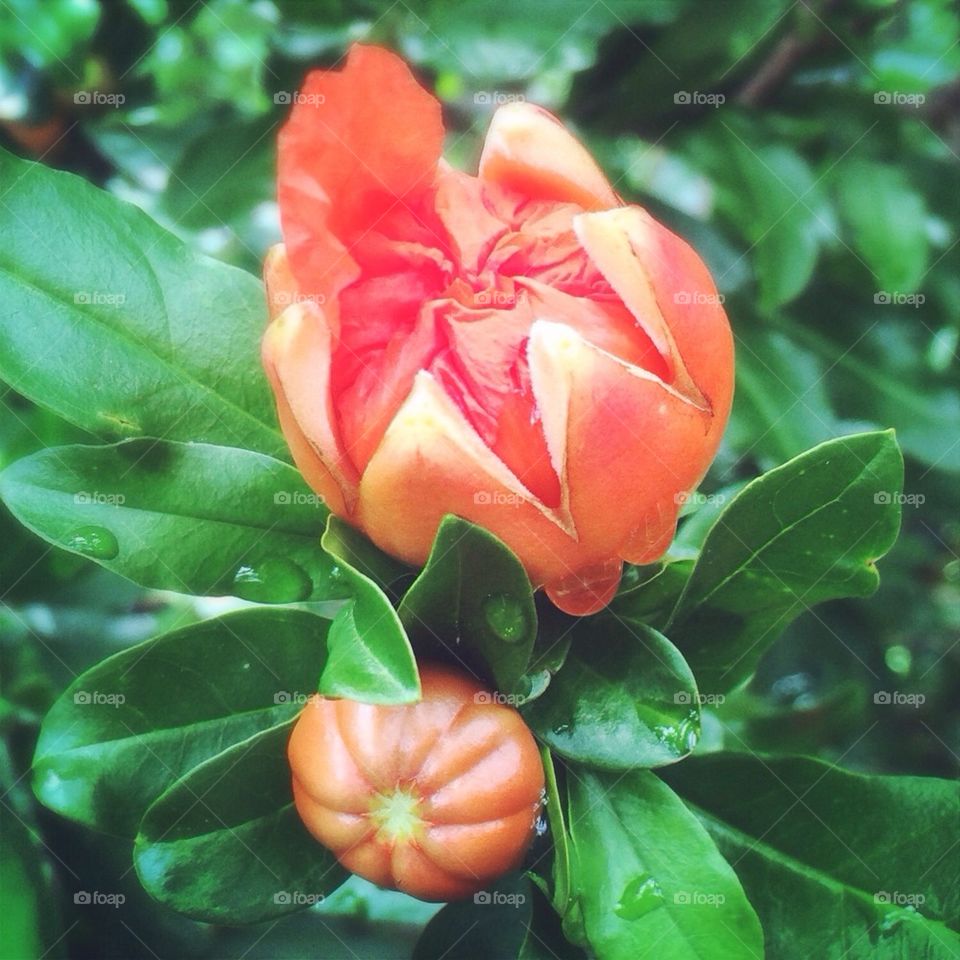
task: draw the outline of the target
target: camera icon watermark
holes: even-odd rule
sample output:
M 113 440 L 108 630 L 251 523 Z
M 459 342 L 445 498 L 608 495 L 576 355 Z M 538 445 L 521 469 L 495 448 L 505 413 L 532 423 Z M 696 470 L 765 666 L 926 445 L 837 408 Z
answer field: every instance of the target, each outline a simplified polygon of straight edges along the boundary
M 873 702 L 875 705 L 908 706 L 918 708 L 926 702 L 926 695 L 918 693 L 904 693 L 900 691 L 876 691 L 873 696 Z
M 302 491 L 276 491 L 273 496 L 273 501 L 275 505 L 284 506 L 313 506 L 318 507 L 323 505 L 323 498 L 316 494 Z
M 722 505 L 726 502 L 727 498 L 725 494 L 718 493 L 710 494 L 705 494 L 698 491 L 693 491 L 689 492 L 683 491 L 674 495 L 674 502 L 682 507 L 689 504 L 695 506 Z
M 125 503 L 126 499 L 125 494 L 115 493 L 106 493 L 99 491 L 78 491 L 73 498 L 75 504 L 81 506 L 95 505 L 104 506 L 121 506 Z
M 507 906 L 518 907 L 522 905 L 526 902 L 526 896 L 523 894 L 508 894 L 497 891 L 477 891 L 472 898 L 475 905 L 486 906 Z
M 324 94 L 314 93 L 305 94 L 298 91 L 278 91 L 273 94 L 273 103 L 276 105 L 297 105 L 320 106 L 326 102 L 326 98 Z
M 124 94 L 116 93 L 108 93 L 96 90 L 80 90 L 73 93 L 73 102 L 75 105 L 88 106 L 110 106 L 115 108 L 121 106 L 126 102 L 126 98 Z
M 125 894 L 119 893 L 106 893 L 99 891 L 76 891 L 73 896 L 73 904 L 80 906 L 110 906 L 114 908 L 118 908 L 124 904 L 126 900 Z
M 874 894 L 873 900 L 876 904 L 887 905 L 891 905 L 901 907 L 912 907 L 916 908 L 922 906 L 926 901 L 925 895 L 921 893 L 907 893 L 899 891 L 879 891 Z
M 726 898 L 724 894 L 720 893 L 711 893 L 700 891 L 691 891 L 681 890 L 675 892 L 673 898 L 673 904 L 683 906 L 688 905 L 720 907 L 726 902 Z
M 675 105 L 689 106 L 711 106 L 716 108 L 724 104 L 726 100 L 726 95 L 717 93 L 707 93 L 699 91 L 676 91 L 673 96 L 673 101 Z
M 274 693 L 273 701 L 275 705 L 283 705 L 290 704 L 303 705 L 307 703 L 311 695 L 297 691 L 278 691 Z
M 524 698 L 514 694 L 505 694 L 498 691 L 479 691 L 474 696 L 474 702 L 479 705 L 490 705 L 488 704 L 502 705 L 514 707 L 518 706 L 524 702 Z
M 307 893 L 300 891 L 278 891 L 273 894 L 273 903 L 277 905 L 286 906 L 312 906 L 323 903 L 325 899 L 324 894 L 312 893 Z
M 504 92 L 496 90 L 488 91 L 482 90 L 474 93 L 473 99 L 474 105 L 485 106 L 501 106 L 506 104 L 517 103 L 526 101 L 526 97 L 520 93 Z
M 912 306 L 916 309 L 926 303 L 926 296 L 922 293 L 905 293 L 897 291 L 876 291 L 873 296 L 874 305 Z
M 673 702 L 678 705 L 689 705 L 696 703 L 702 706 L 717 706 L 722 705 L 725 701 L 727 697 L 723 694 L 708 694 L 700 693 L 692 694 L 688 691 L 675 691 L 673 698 Z
M 725 296 L 720 293 L 707 293 L 700 291 L 685 291 L 681 290 L 674 293 L 673 298 L 675 304 L 682 305 L 723 305 L 725 302 Z
M 124 694 L 120 693 L 107 693 L 99 691 L 91 691 L 82 690 L 74 692 L 73 701 L 75 705 L 82 706 L 110 706 L 117 708 L 126 703 L 126 698 Z
M 113 306 L 118 306 L 123 305 L 126 301 L 126 297 L 124 293 L 116 292 L 96 291 L 75 291 L 73 299 L 75 305 L 100 306 L 100 305 Z
M 903 506 L 922 506 L 925 502 L 926 498 L 924 494 L 908 494 L 896 491 L 879 491 L 874 494 L 873 502 L 878 505 L 882 505 L 897 504 Z
M 899 91 L 879 91 L 874 93 L 873 98 L 874 104 L 881 105 L 906 106 L 917 108 L 926 103 L 926 96 L 921 93 L 906 93 Z
M 492 491 L 486 490 L 479 490 L 474 493 L 474 504 L 486 506 L 501 506 L 518 507 L 524 502 L 524 498 L 518 494 L 496 490 Z

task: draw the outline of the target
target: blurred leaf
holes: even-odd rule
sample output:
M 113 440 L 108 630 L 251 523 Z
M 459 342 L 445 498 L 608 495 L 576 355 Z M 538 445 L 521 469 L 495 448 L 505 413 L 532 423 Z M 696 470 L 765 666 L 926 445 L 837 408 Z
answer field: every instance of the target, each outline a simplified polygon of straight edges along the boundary
M 766 467 L 775 466 L 835 435 L 838 429 L 826 390 L 826 370 L 815 355 L 799 347 L 779 332 L 753 329 L 744 332 L 737 341 L 736 386 L 734 406 L 726 438 L 741 455 L 756 458 Z
M 107 832 L 132 837 L 146 808 L 179 777 L 232 744 L 297 715 L 326 663 L 329 621 L 299 610 L 257 610 L 235 613 L 169 633 L 118 653 L 79 676 L 56 702 L 43 721 L 34 759 L 35 790 L 42 803 L 64 816 Z
M 601 616 L 584 619 L 565 662 L 541 697 L 522 708 L 523 716 L 535 734 L 555 752 L 571 761 L 606 769 L 654 767 L 675 762 L 693 750 L 699 734 L 699 701 L 694 678 L 680 653 L 664 636 L 644 625 Z
M 347 877 L 333 855 L 309 835 L 293 804 L 286 748 L 292 720 L 242 740 L 189 771 L 164 792 L 148 809 L 139 827 L 134 854 L 137 873 L 148 892 L 170 908 L 207 923 L 257 923 L 317 904 Z
M 811 758 L 715 754 L 693 758 L 665 773 L 665 778 L 683 797 L 734 866 L 762 920 L 770 956 L 843 956 L 850 959 L 921 957 L 944 960 L 960 953 L 960 938 L 943 924 L 956 923 L 960 894 L 956 881 L 960 868 L 960 852 L 947 840 L 957 832 L 957 784 L 932 778 L 872 776 L 850 773 Z
M 588 941 L 594 953 L 605 960 L 633 960 L 646 955 L 654 944 L 658 960 L 762 960 L 764 954 L 761 927 L 730 865 L 722 858 L 709 836 L 675 794 L 650 771 L 602 774 L 577 770 L 568 777 L 570 836 L 575 865 L 572 875 Z
M 478 653 L 491 672 L 500 690 L 506 693 L 520 692 L 518 682 L 527 670 L 537 632 L 537 616 L 530 582 L 518 558 L 490 532 L 459 518 L 449 515 L 440 523 L 425 567 L 404 596 L 398 612 L 411 636 L 424 635 L 428 643 L 437 643 L 447 652 Z
M 0 197 L 0 223 L 5 241 L 0 257 L 0 331 L 4 339 L 0 375 L 20 392 L 83 428 L 109 439 L 137 436 L 220 443 L 286 456 L 258 358 L 258 343 L 265 320 L 265 301 L 260 282 L 243 272 L 196 255 L 133 207 L 91 187 L 78 178 L 18 160 L 0 150 L 0 180 L 17 186 Z
M 841 165 L 837 177 L 838 200 L 841 213 L 852 232 L 854 245 L 872 272 L 878 286 L 878 293 L 910 293 L 916 290 L 927 273 L 929 248 L 926 229 L 927 214 L 923 196 L 913 189 L 904 171 L 890 165 L 860 160 Z
M 830 382 L 842 405 L 840 409 L 854 416 L 863 415 L 896 428 L 898 440 L 906 452 L 931 467 L 950 472 L 960 472 L 960 443 L 953 442 L 960 434 L 960 390 L 923 381 L 920 373 L 911 375 L 902 370 L 885 369 L 885 365 L 870 364 L 839 348 L 834 342 L 799 324 L 790 324 L 787 329 L 791 337 L 814 350 L 821 358 L 847 375 L 844 380 L 834 374 Z
M 702 690 L 712 695 L 732 689 L 751 674 L 759 658 L 789 621 L 813 604 L 840 597 L 870 595 L 880 582 L 874 562 L 891 548 L 899 529 L 903 463 L 892 432 L 863 433 L 827 442 L 750 482 L 728 505 L 711 530 L 667 630 L 686 657 Z
M 89 558 L 141 585 L 201 595 L 230 594 L 266 603 L 343 598 L 346 594 L 342 584 L 331 581 L 331 563 L 318 544 L 328 512 L 293 467 L 258 453 L 227 447 L 137 439 L 110 446 L 72 446 L 48 448 L 14 464 L 0 475 L 0 494 L 20 521 L 53 544 Z
M 391 704 L 415 702 L 420 696 L 419 674 L 410 643 L 395 609 L 382 589 L 353 562 L 355 531 L 332 514 L 322 538 L 322 547 L 336 562 L 336 568 L 352 597 L 336 615 L 328 637 L 330 657 L 320 678 L 319 691 L 326 696 L 348 698 L 362 702 Z

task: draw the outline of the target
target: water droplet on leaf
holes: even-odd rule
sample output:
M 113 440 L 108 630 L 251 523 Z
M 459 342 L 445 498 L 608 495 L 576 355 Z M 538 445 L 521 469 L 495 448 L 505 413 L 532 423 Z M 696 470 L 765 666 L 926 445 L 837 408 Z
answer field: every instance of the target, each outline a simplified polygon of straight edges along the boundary
M 505 642 L 514 643 L 522 640 L 527 628 L 527 620 L 520 601 L 515 597 L 508 594 L 497 594 L 486 599 L 483 604 L 483 611 L 487 624 L 497 637 Z
M 616 914 L 625 920 L 636 920 L 653 910 L 663 905 L 663 892 L 657 880 L 648 873 L 643 873 L 633 878 L 627 885 L 614 909 Z
M 119 551 L 119 545 L 115 536 L 106 528 L 98 526 L 83 526 L 69 534 L 64 544 L 67 548 L 81 553 L 95 559 L 108 560 L 116 557 Z
M 313 584 L 307 573 L 295 563 L 284 558 L 274 557 L 253 565 L 242 565 L 236 572 L 233 579 L 233 593 L 243 599 L 265 603 L 284 603 L 301 601 L 307 599 L 313 591 Z

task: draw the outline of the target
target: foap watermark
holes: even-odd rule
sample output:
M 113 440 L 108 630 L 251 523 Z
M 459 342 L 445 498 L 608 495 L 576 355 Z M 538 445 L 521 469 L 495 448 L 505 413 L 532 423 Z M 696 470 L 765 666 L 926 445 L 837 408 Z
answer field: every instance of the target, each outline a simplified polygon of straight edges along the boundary
M 873 696 L 873 703 L 877 705 L 906 706 L 911 706 L 917 709 L 924 704 L 926 700 L 926 696 L 921 693 L 906 693 L 899 691 L 876 691 Z
M 716 108 L 724 104 L 726 100 L 725 94 L 715 93 L 709 93 L 698 91 L 676 91 L 673 96 L 673 101 L 675 105 L 710 106 Z
M 279 91 L 274 93 L 273 98 L 274 105 L 297 105 L 320 106 L 324 104 L 326 99 L 325 95 L 320 93 L 302 93 L 299 91 Z
M 296 304 L 310 303 L 319 306 L 323 306 L 326 302 L 326 297 L 322 294 L 304 294 L 293 292 L 280 290 L 273 293 L 271 297 L 272 302 L 276 306 L 284 307 Z
M 76 291 L 74 294 L 74 303 L 77 305 L 106 305 L 110 306 L 123 305 L 126 301 L 125 293 L 95 290 L 93 291 Z
M 324 894 L 316 893 L 308 893 L 294 890 L 296 891 L 279 891 L 274 893 L 273 898 L 274 904 L 284 906 L 311 906 L 323 903 L 325 899 Z
M 875 504 L 882 505 L 897 504 L 901 506 L 911 506 L 915 507 L 922 506 L 925 502 L 926 498 L 924 494 L 909 494 L 897 491 L 879 491 L 874 494 L 873 500 Z
M 911 306 L 915 308 L 922 306 L 926 300 L 924 293 L 907 293 L 896 291 L 878 291 L 874 293 L 873 299 L 874 305 Z
M 926 899 L 925 895 L 921 893 L 907 893 L 899 891 L 879 891 L 874 894 L 874 902 L 877 904 L 891 905 L 901 907 L 912 907 L 916 908 L 921 906 L 925 903 Z
M 725 303 L 725 296 L 720 293 L 708 293 L 700 291 L 685 291 L 681 290 L 674 293 L 673 298 L 675 304 L 682 305 L 709 305 L 714 304 L 721 305 Z
M 500 290 L 483 290 L 475 293 L 473 299 L 474 307 L 488 306 L 499 307 L 512 307 L 522 303 L 527 299 L 527 293 L 523 289 L 512 293 Z
M 273 699 L 275 705 L 293 704 L 302 705 L 306 704 L 310 697 L 310 694 L 304 693 L 297 691 L 276 691 Z
M 126 498 L 124 494 L 118 493 L 108 493 L 100 491 L 79 491 L 73 496 L 74 504 L 82 506 L 92 505 L 105 506 L 122 506 L 125 502 Z
M 125 95 L 120 93 L 109 93 L 97 90 L 82 90 L 74 92 L 73 99 L 74 105 L 84 105 L 120 107 L 125 103 L 126 99 Z
M 126 698 L 124 694 L 120 693 L 109 693 L 98 691 L 89 691 L 81 690 L 74 693 L 73 698 L 75 705 L 84 705 L 111 706 L 116 708 L 126 703 Z
M 698 491 L 680 492 L 674 495 L 674 502 L 681 506 L 689 504 L 696 506 L 719 505 L 723 505 L 727 499 L 726 495 L 719 493 L 705 494 Z
M 74 893 L 73 900 L 74 904 L 82 906 L 110 906 L 114 908 L 118 908 L 124 904 L 126 899 L 125 895 L 121 893 L 107 893 L 99 891 L 78 891 Z
M 474 695 L 474 699 L 475 703 L 480 705 L 495 704 L 516 707 L 520 705 L 524 702 L 524 698 L 514 694 L 506 694 L 496 691 L 480 691 Z
M 692 694 L 688 691 L 675 691 L 673 699 L 674 703 L 680 705 L 687 705 L 696 703 L 702 706 L 717 706 L 721 705 L 725 702 L 726 698 L 724 694 L 710 694 L 698 693 Z
M 876 91 L 873 96 L 873 104 L 882 105 L 906 106 L 917 108 L 924 104 L 926 100 L 926 96 L 921 93 L 909 93 L 898 91 Z
M 286 506 L 319 506 L 323 505 L 323 499 L 319 495 L 302 491 L 276 491 L 273 496 L 273 501 L 275 505 Z
M 498 891 L 477 891 L 472 898 L 475 905 L 506 906 L 518 907 L 526 903 L 526 897 L 524 894 L 514 893 L 509 894 Z
M 475 492 L 473 500 L 476 505 L 508 506 L 513 507 L 520 506 L 523 502 L 523 498 L 518 494 L 509 492 L 480 490 Z
M 674 905 L 685 905 L 708 906 L 721 907 L 725 902 L 726 898 L 723 893 L 710 893 L 702 891 L 689 891 L 681 890 L 675 892 L 673 898 Z
M 474 105 L 486 106 L 488 105 L 499 106 L 512 103 L 521 103 L 526 101 L 526 97 L 522 93 L 505 92 L 496 90 L 490 91 L 482 90 L 474 93 L 473 99 Z

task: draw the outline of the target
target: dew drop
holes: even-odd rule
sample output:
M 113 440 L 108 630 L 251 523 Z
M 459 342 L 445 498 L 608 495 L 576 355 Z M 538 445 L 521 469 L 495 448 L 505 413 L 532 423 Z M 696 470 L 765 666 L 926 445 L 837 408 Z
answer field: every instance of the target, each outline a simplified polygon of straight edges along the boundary
M 68 549 L 73 550 L 95 559 L 108 560 L 116 557 L 119 551 L 119 545 L 115 536 L 106 528 L 98 526 L 85 526 L 76 529 L 69 534 L 64 544 Z
M 643 873 L 630 880 L 624 889 L 614 910 L 617 915 L 626 920 L 636 920 L 657 908 L 663 905 L 663 892 L 657 880 L 648 873 Z
M 527 629 L 527 619 L 520 602 L 517 598 L 508 594 L 498 594 L 488 597 L 483 604 L 483 613 L 488 626 L 498 638 L 508 643 L 515 643 L 523 639 Z
M 243 599 L 265 603 L 284 603 L 301 601 L 307 599 L 313 591 L 313 585 L 310 577 L 302 568 L 292 561 L 278 557 L 272 557 L 254 565 L 245 564 L 238 568 L 233 579 L 233 594 Z
M 654 726 L 654 733 L 660 742 L 678 756 L 684 756 L 693 751 L 699 739 L 699 722 L 696 712 L 692 712 L 674 724 L 666 724 Z

